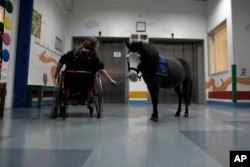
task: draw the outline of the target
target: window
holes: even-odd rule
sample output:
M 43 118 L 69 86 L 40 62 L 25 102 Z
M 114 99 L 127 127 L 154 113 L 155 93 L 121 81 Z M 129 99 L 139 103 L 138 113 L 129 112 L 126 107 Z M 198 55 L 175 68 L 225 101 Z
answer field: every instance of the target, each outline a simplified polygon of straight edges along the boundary
M 210 70 L 209 68 L 210 74 L 213 74 L 227 71 L 228 69 L 228 53 L 227 34 L 227 29 L 226 22 L 224 22 L 213 31 L 209 34 L 209 62 Z

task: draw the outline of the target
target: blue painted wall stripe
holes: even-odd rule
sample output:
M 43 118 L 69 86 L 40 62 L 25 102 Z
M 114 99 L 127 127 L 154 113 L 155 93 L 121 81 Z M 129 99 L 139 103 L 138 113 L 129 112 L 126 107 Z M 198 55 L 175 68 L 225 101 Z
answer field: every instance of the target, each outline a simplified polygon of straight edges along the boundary
M 32 20 L 33 6 L 34 0 L 20 0 L 20 12 L 19 16 L 18 35 L 17 39 L 16 60 L 15 70 L 14 89 L 14 102 L 13 106 L 16 107 L 25 107 L 26 102 L 27 90 L 28 78 L 29 64 L 30 46 L 31 34 L 32 24 Z

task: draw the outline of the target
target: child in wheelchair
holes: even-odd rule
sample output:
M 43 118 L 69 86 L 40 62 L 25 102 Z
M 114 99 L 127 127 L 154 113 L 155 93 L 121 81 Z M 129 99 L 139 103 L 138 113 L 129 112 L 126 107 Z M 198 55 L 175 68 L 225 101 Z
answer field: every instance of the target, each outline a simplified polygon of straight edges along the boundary
M 55 76 L 54 74 L 55 79 L 65 64 L 64 86 L 65 89 L 70 90 L 70 94 L 66 96 L 74 101 L 80 101 L 81 104 L 81 99 L 86 99 L 90 90 L 87 90 L 92 88 L 94 84 L 95 74 L 97 73 L 109 81 L 112 85 L 116 85 L 116 81 L 114 81 L 105 69 L 103 64 L 100 60 L 97 55 L 97 51 L 99 47 L 99 42 L 97 38 L 91 37 L 86 37 L 83 42 L 80 46 L 68 52 L 61 57 L 57 66 Z M 64 109 L 63 113 L 65 114 L 67 100 L 64 96 L 62 100 Z

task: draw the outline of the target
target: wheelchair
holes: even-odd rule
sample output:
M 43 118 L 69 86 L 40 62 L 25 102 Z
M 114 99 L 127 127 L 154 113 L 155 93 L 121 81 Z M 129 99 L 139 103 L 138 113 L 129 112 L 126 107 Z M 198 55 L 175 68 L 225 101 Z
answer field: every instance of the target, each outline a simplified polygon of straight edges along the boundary
M 91 116 L 93 115 L 94 107 L 95 109 L 97 114 L 97 118 L 101 118 L 103 113 L 103 95 L 101 79 L 99 75 L 100 74 L 89 72 L 91 71 L 79 71 L 67 70 L 60 73 L 57 78 L 53 96 L 52 110 L 51 117 L 54 119 L 58 117 L 58 116 L 63 118 L 63 120 L 66 116 L 66 111 L 67 105 L 86 105 L 89 110 Z

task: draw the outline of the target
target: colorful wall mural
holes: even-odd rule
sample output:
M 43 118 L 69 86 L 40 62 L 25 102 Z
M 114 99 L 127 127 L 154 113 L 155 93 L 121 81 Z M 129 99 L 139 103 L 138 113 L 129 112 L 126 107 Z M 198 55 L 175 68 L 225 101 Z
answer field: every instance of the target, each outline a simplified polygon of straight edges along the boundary
M 236 76 L 236 70 L 232 70 L 232 77 L 230 76 L 226 78 L 222 78 L 214 77 L 205 83 L 205 87 L 208 91 L 208 98 L 211 99 L 231 100 L 233 101 L 231 102 L 237 102 L 237 100 L 250 100 L 250 90 L 249 92 L 250 84 L 250 76 L 247 75 L 247 71 L 245 68 L 241 68 L 241 69 L 238 76 Z M 235 68 L 234 68 L 232 65 L 232 69 L 237 69 Z M 233 66 L 236 67 L 236 65 Z
M 56 14 L 52 16 L 43 8 L 39 8 L 41 1 L 35 1 L 32 11 L 32 32 L 31 36 L 29 64 L 28 81 L 28 85 L 36 85 L 53 86 L 57 85 L 55 80 L 54 75 L 56 69 L 57 63 L 63 53 L 64 39 L 64 32 L 65 28 L 60 28 L 64 26 L 65 19 L 64 15 L 59 8 L 60 13 L 56 13 L 58 12 L 54 2 L 46 1 L 46 3 L 51 3 L 49 8 Z
M 41 63 L 46 64 L 53 63 L 50 66 L 50 74 L 43 73 L 43 74 L 43 82 L 46 82 L 46 83 L 42 83 L 45 85 L 46 85 L 47 82 L 47 81 L 44 81 L 45 80 L 50 79 L 51 78 L 53 82 L 54 85 L 56 85 L 56 81 L 54 77 L 55 72 L 56 72 L 57 60 L 52 57 L 48 55 L 47 54 L 46 50 L 44 50 L 44 51 L 38 54 L 38 57 Z M 45 78 L 47 79 L 44 79 Z
M 9 0 L 0 0 L 0 37 L 1 35 L 0 42 L 0 48 L 1 52 L 0 57 L 0 81 L 3 82 L 7 82 L 8 70 L 8 64 L 10 57 L 11 56 L 9 52 L 11 44 L 11 38 L 12 20 L 13 5 L 12 2 Z
M 208 81 L 207 81 L 205 86 L 206 88 L 207 89 L 212 88 L 212 91 L 227 91 L 230 84 L 231 86 L 232 82 L 232 77 L 229 77 L 225 79 L 220 79 L 220 82 L 217 81 L 213 78 L 212 78 Z M 250 76 L 248 77 L 237 77 L 237 83 L 239 84 L 246 85 L 250 86 Z

